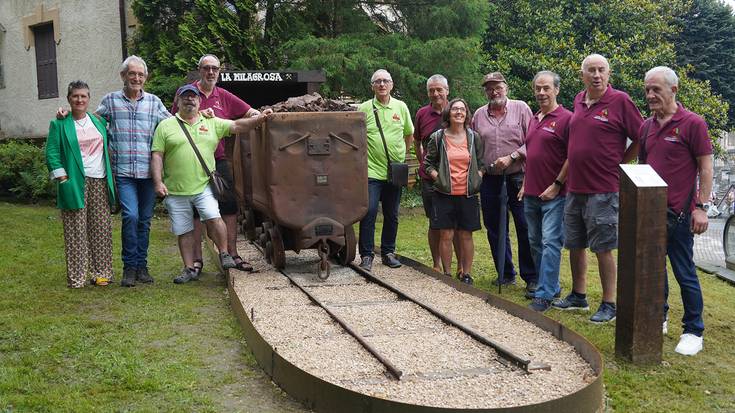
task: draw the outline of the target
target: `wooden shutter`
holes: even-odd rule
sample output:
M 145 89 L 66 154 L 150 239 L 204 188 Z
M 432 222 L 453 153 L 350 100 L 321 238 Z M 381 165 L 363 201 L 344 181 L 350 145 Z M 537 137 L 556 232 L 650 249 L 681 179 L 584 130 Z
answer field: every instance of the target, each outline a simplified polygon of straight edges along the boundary
M 58 86 L 56 56 L 56 45 L 54 39 L 53 23 L 49 23 L 33 27 L 36 59 L 39 99 L 55 98 L 58 97 Z

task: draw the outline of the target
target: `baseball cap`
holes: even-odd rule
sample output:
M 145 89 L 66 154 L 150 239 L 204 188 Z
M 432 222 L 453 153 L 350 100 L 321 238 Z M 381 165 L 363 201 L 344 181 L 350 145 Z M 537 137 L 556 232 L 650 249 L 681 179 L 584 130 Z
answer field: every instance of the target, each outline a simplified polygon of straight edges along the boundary
M 192 84 L 186 84 L 186 85 L 179 87 L 176 93 L 176 98 L 186 92 L 192 92 L 196 94 L 197 96 L 201 96 L 200 90 L 195 86 Z
M 483 79 L 482 86 L 490 82 L 502 82 L 507 84 L 507 83 L 503 75 L 499 72 L 493 72 L 486 74 Z

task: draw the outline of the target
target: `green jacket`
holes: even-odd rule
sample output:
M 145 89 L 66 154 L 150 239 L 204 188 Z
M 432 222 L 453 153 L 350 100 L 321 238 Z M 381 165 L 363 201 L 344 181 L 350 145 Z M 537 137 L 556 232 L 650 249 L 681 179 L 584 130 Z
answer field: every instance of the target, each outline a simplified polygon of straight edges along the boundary
M 55 171 L 63 170 L 69 179 L 63 183 L 57 183 L 57 207 L 66 210 L 80 209 L 84 207 L 85 178 L 84 167 L 75 128 L 73 117 L 70 115 L 63 119 L 56 119 L 50 122 L 49 132 L 46 144 L 46 161 L 49 172 L 53 175 Z M 115 204 L 116 196 L 109 156 L 107 134 L 105 121 L 92 114 L 88 113 L 90 119 L 103 137 L 104 159 L 108 191 L 108 198 L 111 205 Z
M 447 194 L 451 194 L 451 181 L 449 164 L 446 154 L 445 130 L 441 129 L 434 132 L 429 138 L 425 160 L 425 169 L 428 175 L 434 170 L 438 171 L 438 176 L 434 183 L 434 188 L 439 192 Z M 465 195 L 470 196 L 479 192 L 482 180 L 477 171 L 487 172 L 483 161 L 484 145 L 478 134 L 471 129 L 466 129 L 467 141 L 467 147 L 470 154 L 470 162 L 467 181 L 468 187 Z

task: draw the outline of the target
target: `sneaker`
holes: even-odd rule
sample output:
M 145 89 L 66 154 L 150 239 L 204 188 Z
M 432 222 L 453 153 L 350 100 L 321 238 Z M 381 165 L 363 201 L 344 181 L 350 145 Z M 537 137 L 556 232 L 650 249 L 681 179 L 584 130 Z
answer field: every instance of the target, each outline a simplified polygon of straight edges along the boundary
M 395 255 L 395 253 L 387 253 L 389 254 L 382 255 L 381 259 L 383 264 L 391 268 L 398 268 L 402 266 L 402 265 Z
M 547 299 L 539 298 L 533 298 L 532 302 L 530 303 L 528 307 L 533 310 L 541 313 L 545 312 L 551 307 L 552 301 Z
M 665 320 L 662 325 L 662 332 L 665 337 L 668 333 L 668 322 L 669 321 Z
M 526 299 L 533 299 L 538 286 L 536 282 L 528 282 L 527 285 L 525 290 L 526 290 L 524 295 Z
M 586 298 L 581 298 L 576 295 L 572 292 L 563 299 L 557 299 L 552 302 L 552 307 L 563 310 L 576 310 L 589 311 L 589 305 Z
M 469 274 L 462 274 L 460 278 L 460 281 L 466 284 L 471 285 L 473 284 L 473 279 L 471 275 Z
M 516 282 L 515 278 L 505 278 L 499 279 L 501 278 L 495 278 L 497 279 L 493 280 L 492 284 L 496 286 L 499 285 L 514 285 L 517 283 Z
M 192 269 L 188 268 L 185 267 L 182 271 L 180 275 L 174 278 L 173 282 L 177 284 L 181 284 L 186 283 L 193 280 L 198 280 L 198 276 L 196 272 Z
M 150 275 L 147 267 L 142 267 L 144 268 L 139 268 L 136 273 L 136 280 L 143 283 L 153 283 L 154 279 Z
M 361 257 L 361 261 L 359 265 L 359 267 L 367 271 L 371 271 L 374 257 L 372 256 L 363 256 L 365 257 Z
M 126 287 L 134 287 L 136 284 L 136 280 L 137 270 L 134 268 L 128 267 L 123 269 L 123 278 L 121 282 L 121 286 Z
M 703 349 L 703 337 L 699 336 L 689 333 L 685 333 L 680 336 L 680 340 L 675 349 L 675 352 L 679 353 L 679 354 L 692 356 L 696 354 Z
M 228 269 L 234 268 L 236 267 L 236 263 L 234 261 L 233 257 L 227 252 L 223 252 L 219 254 L 219 258 L 222 265 L 223 269 L 227 270 Z
M 602 302 L 596 313 L 591 316 L 590 320 L 591 322 L 600 324 L 609 322 L 615 320 L 616 316 L 616 306 L 612 303 Z

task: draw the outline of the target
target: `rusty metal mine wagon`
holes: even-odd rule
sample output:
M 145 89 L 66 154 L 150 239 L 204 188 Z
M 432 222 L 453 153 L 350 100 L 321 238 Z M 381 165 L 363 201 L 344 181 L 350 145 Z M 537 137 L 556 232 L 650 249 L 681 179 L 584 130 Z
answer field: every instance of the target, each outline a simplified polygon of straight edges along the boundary
M 274 113 L 262 126 L 235 140 L 233 155 L 235 189 L 244 207 L 243 230 L 247 237 L 262 246 L 267 259 L 277 268 L 285 267 L 285 250 L 317 249 L 320 257 L 318 272 L 321 279 L 329 276 L 329 258 L 336 258 L 342 265 L 351 262 L 355 256 L 356 239 L 352 225 L 366 215 L 368 202 L 365 115 L 361 112 L 296 112 L 292 113 Z

